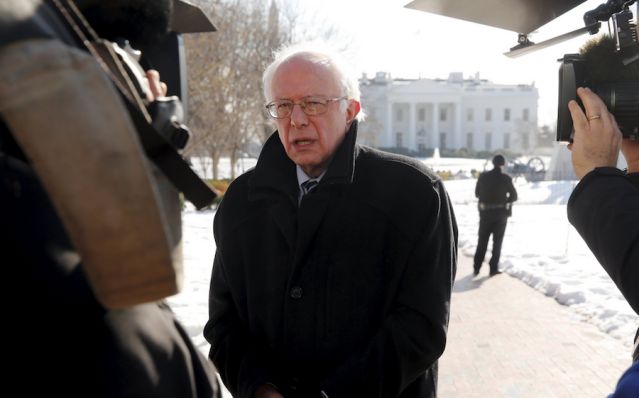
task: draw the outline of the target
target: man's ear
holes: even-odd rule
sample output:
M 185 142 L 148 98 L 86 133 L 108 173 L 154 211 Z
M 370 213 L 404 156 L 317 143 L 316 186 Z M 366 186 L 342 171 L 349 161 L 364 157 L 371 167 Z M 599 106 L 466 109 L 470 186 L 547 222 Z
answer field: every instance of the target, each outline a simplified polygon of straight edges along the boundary
M 360 102 L 354 99 L 350 99 L 347 107 L 346 114 L 346 121 L 350 124 L 356 117 L 359 113 L 361 109 L 361 105 Z

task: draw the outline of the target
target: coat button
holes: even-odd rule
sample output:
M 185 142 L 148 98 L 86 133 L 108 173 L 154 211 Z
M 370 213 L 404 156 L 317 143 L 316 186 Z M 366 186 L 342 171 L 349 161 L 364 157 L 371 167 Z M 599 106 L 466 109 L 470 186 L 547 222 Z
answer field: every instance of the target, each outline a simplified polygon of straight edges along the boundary
M 302 288 L 298 286 L 291 288 L 290 293 L 290 297 L 294 299 L 298 299 L 302 298 L 303 292 Z

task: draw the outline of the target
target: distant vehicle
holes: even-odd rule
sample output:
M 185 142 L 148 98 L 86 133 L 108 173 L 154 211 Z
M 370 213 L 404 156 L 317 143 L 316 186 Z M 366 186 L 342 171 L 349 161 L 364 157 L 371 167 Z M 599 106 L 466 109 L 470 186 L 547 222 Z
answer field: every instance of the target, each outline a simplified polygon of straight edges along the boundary
M 524 177 L 526 181 L 531 182 L 544 181 L 546 170 L 544 161 L 539 157 L 532 157 L 527 162 L 523 162 L 516 159 L 506 158 L 506 164 L 503 171 L 512 176 L 515 180 L 520 177 Z M 492 158 L 485 161 L 484 166 L 484 172 L 492 168 Z

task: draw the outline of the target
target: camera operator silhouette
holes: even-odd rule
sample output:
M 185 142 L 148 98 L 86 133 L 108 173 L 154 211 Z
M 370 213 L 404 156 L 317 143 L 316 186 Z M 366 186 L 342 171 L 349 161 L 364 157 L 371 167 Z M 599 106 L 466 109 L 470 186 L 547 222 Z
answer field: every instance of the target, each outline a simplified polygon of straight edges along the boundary
M 591 88 L 579 87 L 576 92 L 584 107 L 573 100 L 568 105 L 574 127 L 573 141 L 569 146 L 572 152 L 572 163 L 576 175 L 580 180 L 569 200 L 567 208 L 569 220 L 577 230 L 633 309 L 639 314 L 639 142 L 635 139 L 639 126 L 639 112 L 626 119 L 621 130 L 614 114 L 610 112 L 603 100 Z M 604 83 L 628 79 L 639 82 L 639 61 L 625 65 L 616 50 L 613 38 L 605 37 L 598 41 L 592 41 L 582 49 L 586 69 L 591 73 L 591 81 Z M 622 377 L 612 398 L 639 397 L 639 349 L 637 345 L 639 338 L 639 329 L 635 339 L 633 364 Z M 626 159 L 628 167 L 626 172 L 616 168 L 620 149 Z M 633 92 L 635 105 L 639 105 L 639 89 Z
M 96 47 L 77 38 L 81 29 L 111 40 L 116 33 L 144 51 L 168 33 L 173 3 L 169 0 L 103 1 L 93 0 L 4 0 L 0 5 L 0 253 L 5 274 L 5 334 L 6 389 L 22 396 L 107 397 L 221 397 L 214 368 L 198 350 L 163 299 L 180 288 L 180 217 L 177 192 L 145 154 L 125 95 L 116 90 L 118 82 L 94 51 Z M 165 99 L 167 88 L 156 71 L 148 71 L 143 77 L 145 99 L 128 92 L 142 104 Z

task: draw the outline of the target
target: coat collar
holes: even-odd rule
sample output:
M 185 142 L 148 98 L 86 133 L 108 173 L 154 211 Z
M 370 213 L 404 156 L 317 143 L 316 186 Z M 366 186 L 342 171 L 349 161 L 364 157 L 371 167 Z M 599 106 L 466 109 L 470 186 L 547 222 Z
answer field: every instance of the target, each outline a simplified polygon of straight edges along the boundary
M 276 131 L 266 141 L 260 154 L 254 171 L 249 182 L 249 200 L 257 200 L 279 195 L 284 195 L 296 201 L 298 193 L 298 188 L 295 165 L 288 157 Z M 355 162 L 358 152 L 358 148 L 356 144 L 357 132 L 357 121 L 354 120 L 345 136 L 343 141 L 337 149 L 333 158 L 320 184 L 352 184 L 355 168 Z

